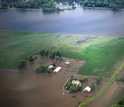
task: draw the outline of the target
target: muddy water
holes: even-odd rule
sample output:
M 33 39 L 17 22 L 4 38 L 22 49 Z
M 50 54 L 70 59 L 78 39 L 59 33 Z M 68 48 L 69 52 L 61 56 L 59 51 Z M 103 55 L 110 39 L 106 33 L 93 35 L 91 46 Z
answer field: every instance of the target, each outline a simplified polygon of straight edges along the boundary
M 81 92 L 77 93 L 79 95 L 75 98 L 74 98 L 70 95 L 63 95 L 63 90 L 62 88 L 67 79 L 72 75 L 75 75 L 77 71 L 84 63 L 85 62 L 77 60 L 73 59 L 69 59 L 71 63 L 71 64 L 70 68 L 65 67 L 65 66 L 64 62 L 68 59 L 67 58 L 63 58 L 63 61 L 59 64 L 56 66 L 61 66 L 62 68 L 62 70 L 57 74 L 51 73 L 53 74 L 41 73 L 35 73 L 34 71 L 36 66 L 41 65 L 47 65 L 53 63 L 52 61 L 45 57 L 43 58 L 39 56 L 38 57 L 34 63 L 27 63 L 26 67 L 19 71 L 13 71 L 5 70 L 7 71 L 0 70 L 0 107 L 76 107 L 76 106 L 79 101 L 83 101 L 82 98 L 83 97 Z

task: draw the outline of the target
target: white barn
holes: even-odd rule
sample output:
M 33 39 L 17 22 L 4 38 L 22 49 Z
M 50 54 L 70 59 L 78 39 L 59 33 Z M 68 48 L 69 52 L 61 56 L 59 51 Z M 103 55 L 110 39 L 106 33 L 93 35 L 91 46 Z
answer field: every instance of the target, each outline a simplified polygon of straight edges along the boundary
M 83 92 L 88 93 L 92 90 L 91 89 L 88 85 L 86 88 L 84 88 Z

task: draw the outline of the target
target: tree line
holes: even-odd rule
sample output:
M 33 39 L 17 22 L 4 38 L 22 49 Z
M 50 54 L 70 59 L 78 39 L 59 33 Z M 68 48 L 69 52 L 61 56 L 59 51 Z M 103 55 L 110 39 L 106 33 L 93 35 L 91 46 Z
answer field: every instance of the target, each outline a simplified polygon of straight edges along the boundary
M 17 8 L 34 8 L 38 9 L 42 8 L 43 12 L 51 12 L 60 11 L 61 9 L 60 10 L 57 6 L 56 8 L 56 3 L 60 3 L 72 5 L 74 4 L 74 2 L 79 4 L 84 7 L 104 7 L 106 8 L 117 9 L 115 10 L 119 9 L 124 8 L 124 0 L 27 0 L 29 1 L 21 0 L 1 0 L 0 7 L 1 9 L 5 9 L 14 7 Z
M 39 9 L 42 8 L 43 12 L 50 12 L 59 11 L 62 9 L 56 8 L 56 6 L 54 0 L 29 0 L 26 2 L 23 0 L 1 0 L 1 6 L 0 4 L 1 9 L 5 9 L 14 7 L 17 8 L 26 8 L 24 9 L 29 8 Z
M 113 9 L 117 10 L 118 9 L 124 8 L 124 0 L 86 0 L 83 2 L 83 6 L 86 7 L 104 7 Z

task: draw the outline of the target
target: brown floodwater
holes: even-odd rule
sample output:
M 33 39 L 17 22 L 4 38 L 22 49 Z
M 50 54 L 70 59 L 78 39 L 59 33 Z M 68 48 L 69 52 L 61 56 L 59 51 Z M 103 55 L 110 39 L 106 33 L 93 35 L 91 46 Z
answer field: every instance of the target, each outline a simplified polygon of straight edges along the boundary
M 81 91 L 77 93 L 75 98 L 70 95 L 63 95 L 63 86 L 64 84 L 71 75 L 76 75 L 76 73 L 79 69 L 81 67 L 84 65 L 84 61 L 76 60 L 76 59 L 67 58 L 63 57 L 63 61 L 56 65 L 62 67 L 62 69 L 59 73 L 55 74 L 53 73 L 49 74 L 45 73 L 38 73 L 34 72 L 37 65 L 46 65 L 51 64 L 54 62 L 50 59 L 45 57 L 41 57 L 38 55 L 34 62 L 27 62 L 26 67 L 20 70 L 21 71 L 15 70 L 0 70 L 0 107 L 76 107 L 78 102 L 83 101 L 83 95 Z M 71 66 L 69 67 L 65 67 L 67 66 L 63 63 L 68 59 L 71 63 Z

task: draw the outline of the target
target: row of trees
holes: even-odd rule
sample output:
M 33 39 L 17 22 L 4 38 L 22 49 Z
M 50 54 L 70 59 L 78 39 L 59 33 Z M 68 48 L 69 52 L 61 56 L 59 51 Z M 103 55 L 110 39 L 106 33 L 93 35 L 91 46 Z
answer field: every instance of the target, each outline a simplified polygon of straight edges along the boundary
M 84 6 L 85 7 L 105 7 L 109 8 L 116 9 L 124 8 L 124 0 L 28 0 L 28 2 L 23 2 L 23 0 L 1 0 L 1 8 L 6 8 L 10 7 L 9 8 L 13 7 L 20 8 L 38 8 L 36 9 L 42 8 L 44 12 L 50 12 L 59 11 L 62 9 L 56 8 L 56 6 L 55 2 L 59 3 L 62 2 L 64 4 L 69 3 L 67 4 L 74 5 L 73 3 L 75 2 L 79 4 Z M 72 8 L 74 9 L 75 7 L 73 6 Z
M 43 12 L 50 12 L 59 11 L 62 9 L 56 8 L 56 4 L 55 4 L 54 0 L 29 0 L 26 2 L 25 2 L 22 0 L 1 0 L 1 5 L 0 6 L 2 9 L 13 8 L 11 7 L 20 8 L 36 8 L 37 9 L 42 8 Z
M 59 61 L 61 60 L 61 53 L 58 51 L 54 51 L 50 52 L 49 50 L 41 50 L 40 53 L 41 56 L 46 56 L 56 60 Z

